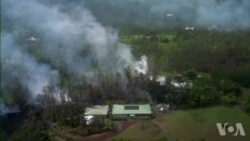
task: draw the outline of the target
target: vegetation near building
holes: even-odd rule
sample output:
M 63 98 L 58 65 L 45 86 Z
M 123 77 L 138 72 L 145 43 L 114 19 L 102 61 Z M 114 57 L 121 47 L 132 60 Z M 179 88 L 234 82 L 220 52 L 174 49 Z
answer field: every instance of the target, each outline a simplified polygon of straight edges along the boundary
M 151 117 L 153 113 L 151 109 L 151 106 L 148 104 L 140 104 L 126 105 L 122 105 L 114 104 L 112 110 L 112 115 L 114 119 L 118 119 L 135 118 L 133 117 L 138 118 L 149 118 Z

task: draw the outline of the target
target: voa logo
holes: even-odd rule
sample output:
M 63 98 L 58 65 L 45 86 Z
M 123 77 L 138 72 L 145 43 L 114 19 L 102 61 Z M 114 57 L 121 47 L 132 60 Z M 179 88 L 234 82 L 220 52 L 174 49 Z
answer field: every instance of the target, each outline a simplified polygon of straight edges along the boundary
M 246 136 L 244 129 L 242 125 L 242 123 L 236 123 L 235 126 L 229 125 L 229 123 L 216 123 L 220 136 L 226 136 L 228 132 L 229 133 L 233 135 L 231 136 Z

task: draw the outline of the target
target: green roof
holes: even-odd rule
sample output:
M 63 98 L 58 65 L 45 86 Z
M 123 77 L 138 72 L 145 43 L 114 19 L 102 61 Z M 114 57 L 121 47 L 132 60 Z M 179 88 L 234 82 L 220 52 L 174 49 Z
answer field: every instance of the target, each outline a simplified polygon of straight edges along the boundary
M 86 108 L 85 111 L 84 115 L 107 115 L 108 111 L 108 105 L 101 105 L 103 106 L 98 106 L 90 107 Z
M 149 104 L 137 104 L 121 105 L 115 104 L 113 105 L 112 114 L 116 115 L 114 114 L 152 114 L 152 112 L 151 108 Z

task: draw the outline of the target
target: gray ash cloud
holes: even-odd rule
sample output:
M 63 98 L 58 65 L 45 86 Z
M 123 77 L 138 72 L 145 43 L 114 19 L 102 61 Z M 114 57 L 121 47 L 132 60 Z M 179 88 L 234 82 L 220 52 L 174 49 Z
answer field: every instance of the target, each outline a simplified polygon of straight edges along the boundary
M 66 8 L 60 5 L 52 5 L 44 4 L 38 1 L 34 0 L 19 1 L 15 0 L 3 0 L 2 6 L 3 24 L 7 23 L 6 19 L 17 25 L 25 26 L 26 28 L 31 29 L 36 33 L 35 37 L 39 38 L 39 42 L 43 42 L 42 46 L 39 48 L 43 53 L 49 59 L 51 64 L 47 64 L 40 62 L 31 54 L 29 54 L 27 50 L 23 49 L 23 44 L 17 41 L 12 34 L 16 31 L 4 31 L 7 33 L 2 33 L 2 49 L 1 47 L 2 58 L 1 62 L 3 67 L 2 88 L 4 89 L 11 85 L 13 77 L 18 77 L 22 86 L 27 87 L 32 97 L 42 93 L 44 86 L 52 81 L 56 86 L 59 82 L 57 70 L 53 70 L 54 66 L 65 66 L 65 68 L 69 73 L 77 75 L 83 75 L 87 77 L 92 77 L 95 70 L 106 72 L 113 74 L 119 73 L 124 74 L 124 69 L 133 63 L 133 59 L 129 46 L 119 41 L 118 31 L 110 27 L 106 27 L 99 23 L 97 20 L 87 8 L 83 6 L 75 6 L 68 8 Z
M 16 87 L 16 84 L 20 84 L 23 88 L 27 89 L 28 94 L 21 96 L 26 97 L 20 99 L 27 99 L 27 103 L 33 103 L 37 95 L 42 93 L 44 86 L 54 83 L 52 84 L 56 86 L 59 80 L 57 71 L 52 69 L 49 65 L 44 64 L 40 63 L 32 56 L 26 52 L 22 50 L 21 46 L 16 43 L 12 35 L 4 32 L 5 33 L 1 33 L 1 62 L 2 66 L 1 67 L 2 71 L 1 75 L 2 81 L 2 88 L 3 92 L 1 96 L 1 100 L 2 104 L 1 108 L 7 108 L 3 105 L 7 102 L 3 100 L 9 99 L 8 100 L 7 104 L 14 106 L 20 106 L 11 102 L 11 99 L 15 99 L 15 96 L 13 95 L 10 96 L 8 92 L 9 89 L 13 89 L 13 87 Z M 2 109 L 2 113 L 7 110 Z M 20 91 L 16 93 L 21 93 Z M 10 107 L 6 109 L 11 109 Z

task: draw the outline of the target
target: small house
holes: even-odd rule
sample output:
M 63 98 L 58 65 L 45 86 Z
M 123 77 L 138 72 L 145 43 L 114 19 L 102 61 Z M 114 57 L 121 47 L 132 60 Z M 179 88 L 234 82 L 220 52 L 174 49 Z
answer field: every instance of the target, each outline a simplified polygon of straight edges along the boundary
M 148 104 L 132 104 L 122 105 L 114 104 L 112 109 L 112 113 L 113 119 L 120 119 L 137 118 L 143 118 L 143 119 L 147 118 L 151 118 L 153 114 L 152 109 L 151 111 L 151 106 Z
M 106 117 L 108 113 L 109 107 L 108 105 L 103 105 L 101 106 L 97 105 L 99 106 L 87 107 L 85 110 L 84 117 L 86 121 L 86 123 L 87 125 L 91 123 L 92 122 L 94 117 L 101 117 L 105 118 Z

